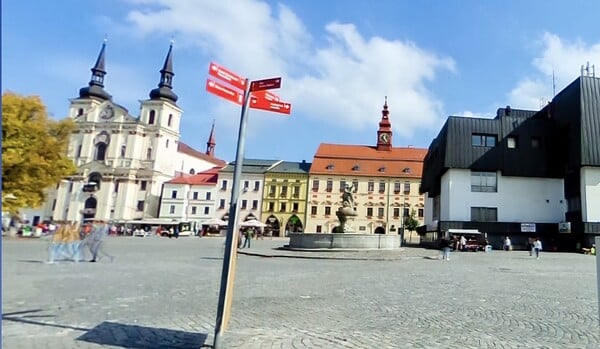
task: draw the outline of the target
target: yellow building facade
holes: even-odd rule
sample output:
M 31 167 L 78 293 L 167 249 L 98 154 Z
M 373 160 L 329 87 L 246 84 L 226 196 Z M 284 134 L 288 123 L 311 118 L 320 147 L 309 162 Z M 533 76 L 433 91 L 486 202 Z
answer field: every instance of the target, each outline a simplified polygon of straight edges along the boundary
M 304 232 L 306 224 L 306 201 L 308 190 L 308 175 L 311 163 L 301 162 L 289 162 L 283 161 L 264 173 L 264 187 L 263 191 L 261 221 L 267 224 L 265 228 L 265 234 L 273 236 L 287 236 L 293 232 Z

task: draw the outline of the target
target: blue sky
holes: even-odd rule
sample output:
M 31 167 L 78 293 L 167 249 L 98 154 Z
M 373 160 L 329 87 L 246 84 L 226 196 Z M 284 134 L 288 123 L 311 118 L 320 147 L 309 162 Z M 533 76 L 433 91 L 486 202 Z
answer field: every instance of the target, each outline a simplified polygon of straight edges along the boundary
M 70 99 L 78 96 L 79 88 L 86 86 L 104 37 L 108 37 L 105 88 L 113 97 L 113 101 L 126 107 L 136 117 L 139 113 L 139 104 L 159 82 L 159 75 L 170 41 L 174 40 L 174 90 L 179 96 L 178 104 L 183 110 L 182 141 L 203 152 L 213 119 L 216 130 L 216 156 L 227 161 L 234 161 L 241 108 L 204 91 L 209 62 L 213 61 L 252 80 L 278 76 L 283 77 L 282 88 L 273 92 L 292 105 L 292 116 L 249 110 L 245 157 L 281 159 L 292 161 L 311 160 L 320 143 L 374 145 L 383 102 L 387 95 L 394 136 L 394 146 L 428 147 L 449 114 L 492 118 L 497 108 L 509 105 L 514 108 L 535 109 L 552 98 L 552 74 L 558 91 L 580 75 L 581 65 L 591 62 L 600 77 L 600 1 L 515 0 L 495 1 L 464 0 L 457 1 L 358 1 L 158 0 L 53 1 L 3 0 L 2 5 L 2 90 L 28 95 L 39 95 L 55 118 L 66 117 Z

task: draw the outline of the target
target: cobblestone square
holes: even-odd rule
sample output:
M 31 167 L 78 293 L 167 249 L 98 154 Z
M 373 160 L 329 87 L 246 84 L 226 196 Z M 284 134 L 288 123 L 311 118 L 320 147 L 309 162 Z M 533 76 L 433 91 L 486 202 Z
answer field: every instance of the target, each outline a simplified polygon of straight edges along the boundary
M 252 241 L 252 248 L 242 250 L 238 257 L 231 322 L 223 338 L 224 348 L 587 348 L 600 349 L 595 258 L 579 254 L 543 253 L 538 261 L 522 251 L 482 253 L 452 253 L 450 262 L 438 260 L 438 251 L 415 248 L 404 248 L 394 251 L 346 252 L 292 252 L 273 249 L 285 244 L 287 239 Z M 109 238 L 108 252 L 117 256 L 115 261 L 45 264 L 47 241 L 3 239 L 2 348 L 191 348 L 210 347 L 213 338 L 224 245 L 224 238 L 119 238 Z

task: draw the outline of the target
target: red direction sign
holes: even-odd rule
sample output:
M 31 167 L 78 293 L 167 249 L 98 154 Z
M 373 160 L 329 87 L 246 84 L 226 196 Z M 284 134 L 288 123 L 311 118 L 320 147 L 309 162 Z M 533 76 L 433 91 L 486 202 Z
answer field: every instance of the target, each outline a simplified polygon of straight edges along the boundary
M 240 105 L 244 104 L 243 103 L 243 94 L 238 91 L 231 88 L 211 79 L 207 79 L 206 86 L 206 90 L 211 93 Z
M 260 98 L 252 97 L 250 101 L 250 108 L 259 109 L 269 111 L 276 112 L 289 115 L 291 112 L 291 104 L 289 103 L 277 101 L 271 101 L 264 99 Z
M 250 92 L 265 90 L 280 88 L 281 84 L 281 77 L 276 77 L 274 78 L 266 79 L 262 80 L 252 81 L 250 85 Z
M 257 91 L 252 93 L 252 98 L 264 99 L 268 101 L 280 101 L 280 97 L 275 94 L 266 90 L 260 90 L 262 91 Z
M 246 87 L 246 79 L 240 76 L 213 62 L 211 62 L 209 66 L 209 74 L 219 79 L 227 82 L 233 86 L 240 89 L 244 91 Z

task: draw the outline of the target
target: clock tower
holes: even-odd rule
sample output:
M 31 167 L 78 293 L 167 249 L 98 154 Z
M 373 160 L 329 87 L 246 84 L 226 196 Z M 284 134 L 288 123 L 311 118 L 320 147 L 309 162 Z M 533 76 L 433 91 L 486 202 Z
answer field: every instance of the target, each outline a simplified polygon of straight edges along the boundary
M 391 151 L 392 147 L 392 133 L 391 124 L 388 116 L 389 114 L 387 102 L 387 95 L 385 101 L 382 112 L 382 117 L 379 123 L 379 128 L 377 132 L 377 150 Z

